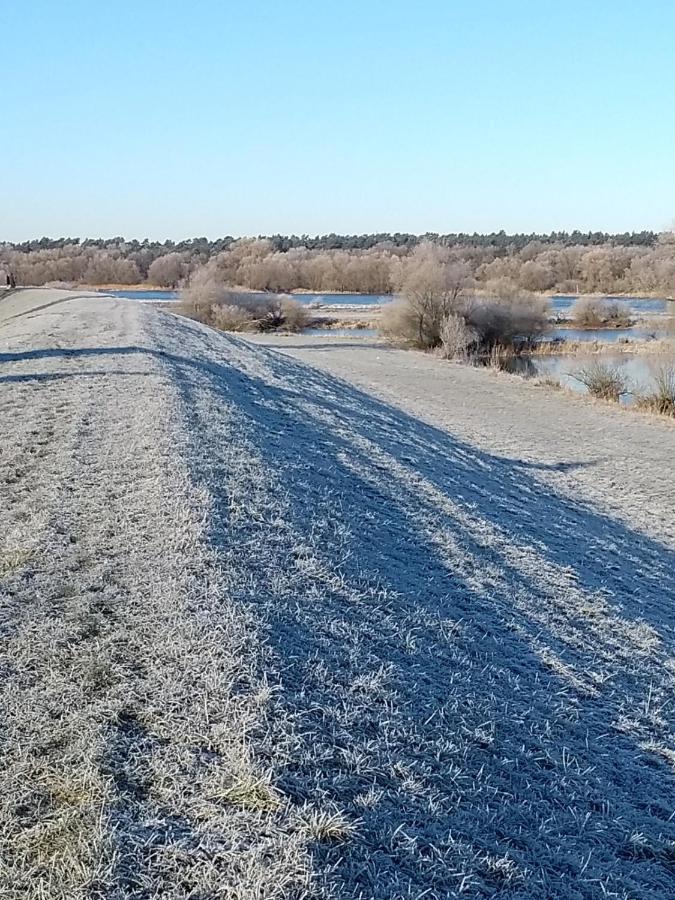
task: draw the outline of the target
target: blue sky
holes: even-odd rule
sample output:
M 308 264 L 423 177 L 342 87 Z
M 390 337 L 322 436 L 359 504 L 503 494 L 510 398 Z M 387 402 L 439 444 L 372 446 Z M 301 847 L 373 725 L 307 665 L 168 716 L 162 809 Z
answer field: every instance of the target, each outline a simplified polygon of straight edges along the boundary
M 554 2 L 421 0 L 416 4 L 394 0 L 277 0 L 165 2 L 13 2 L 1 0 L 0 240 L 48 235 L 183 237 L 198 235 L 391 231 L 449 231 L 665 228 L 675 217 L 675 127 L 674 2 L 611 0 Z

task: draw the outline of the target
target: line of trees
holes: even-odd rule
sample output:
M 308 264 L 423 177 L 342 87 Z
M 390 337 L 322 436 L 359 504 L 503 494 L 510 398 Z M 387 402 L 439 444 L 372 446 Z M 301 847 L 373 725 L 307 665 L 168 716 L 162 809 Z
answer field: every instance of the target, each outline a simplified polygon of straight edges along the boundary
M 313 250 L 367 250 L 384 243 L 410 249 L 421 243 L 433 242 L 446 246 L 491 247 L 507 251 L 518 250 L 533 242 L 571 246 L 596 246 L 610 243 L 626 246 L 652 246 L 658 239 L 659 233 L 651 231 L 616 233 L 598 232 L 565 231 L 545 233 L 521 233 L 509 234 L 503 231 L 488 233 L 453 233 L 442 235 L 430 232 L 420 235 L 405 233 L 383 233 L 352 235 L 331 234 L 312 236 L 283 235 L 259 236 L 257 240 L 267 240 L 275 251 L 303 248 Z M 190 239 L 179 242 L 171 241 L 127 240 L 123 237 L 87 239 L 64 237 L 54 239 L 48 237 L 17 243 L 6 242 L 0 246 L 28 253 L 40 250 L 52 250 L 75 246 L 85 249 L 116 250 L 133 254 L 148 252 L 156 257 L 172 252 L 200 253 L 210 255 L 221 252 L 240 240 L 230 235 L 211 241 L 204 237 Z
M 675 234 L 646 232 L 616 235 L 600 233 L 563 232 L 546 235 L 508 235 L 502 232 L 488 235 L 423 235 L 388 234 L 352 236 L 225 238 L 215 241 L 199 238 L 178 243 L 114 240 L 42 239 L 20 244 L 0 243 L 0 265 L 13 273 L 20 284 L 152 285 L 167 288 L 185 286 L 198 276 L 232 288 L 277 292 L 291 291 L 389 293 L 400 283 L 405 262 L 421 246 L 440 246 L 452 264 L 463 267 L 477 288 L 491 290 L 504 281 L 530 292 L 649 293 L 675 296 Z

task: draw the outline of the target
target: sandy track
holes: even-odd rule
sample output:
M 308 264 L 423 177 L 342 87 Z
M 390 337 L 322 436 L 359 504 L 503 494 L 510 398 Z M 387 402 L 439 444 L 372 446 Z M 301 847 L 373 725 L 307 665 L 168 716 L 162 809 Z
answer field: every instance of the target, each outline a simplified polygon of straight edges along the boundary
M 673 464 L 675 457 L 675 429 L 671 421 L 617 409 L 609 404 L 559 392 L 519 378 L 438 360 L 429 355 L 390 348 L 386 343 L 357 337 L 344 340 L 306 336 L 290 337 L 268 336 L 246 337 L 250 342 L 261 344 L 318 367 L 482 448 L 536 465 L 544 478 L 576 496 L 583 496 L 675 547 Z
M 675 577 L 671 488 L 672 430 L 578 405 L 554 404 L 522 385 L 448 367 L 447 373 L 382 352 L 292 350 L 369 388 L 367 392 L 280 354 L 138 305 L 28 291 L 0 301 L 0 406 L 3 422 L 0 486 L 6 531 L 0 543 L 3 689 L 0 893 L 13 897 L 438 898 L 452 896 L 669 897 L 673 895 L 675 847 L 672 710 Z

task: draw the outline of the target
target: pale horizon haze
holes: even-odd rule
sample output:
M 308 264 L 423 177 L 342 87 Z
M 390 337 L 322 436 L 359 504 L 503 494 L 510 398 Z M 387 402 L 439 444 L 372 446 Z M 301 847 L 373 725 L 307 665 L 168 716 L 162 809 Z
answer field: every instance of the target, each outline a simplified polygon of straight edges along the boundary
M 266 2 L 234 3 L 211 0 L 98 4 L 74 2 L 0 3 L 2 104 L 0 118 L 0 240 L 19 241 L 42 236 L 164 238 L 282 233 L 453 232 L 664 229 L 675 219 L 675 127 L 674 4 L 614 2 L 441 2 Z

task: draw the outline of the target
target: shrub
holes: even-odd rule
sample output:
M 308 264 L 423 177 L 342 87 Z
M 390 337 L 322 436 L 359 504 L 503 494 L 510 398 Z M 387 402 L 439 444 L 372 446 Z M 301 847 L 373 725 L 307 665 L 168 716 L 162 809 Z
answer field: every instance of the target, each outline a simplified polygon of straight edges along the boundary
M 188 289 L 182 292 L 180 311 L 192 318 L 207 324 L 212 324 L 213 311 L 216 307 L 238 305 L 233 302 L 235 293 L 214 281 L 207 279 L 200 279 L 192 283 Z
M 284 329 L 292 332 L 298 332 L 307 327 L 310 319 L 306 306 L 297 301 L 290 298 L 282 298 L 281 305 Z
M 457 295 L 450 301 L 446 296 L 435 299 L 429 294 L 423 307 L 405 296 L 383 310 L 381 329 L 388 336 L 423 349 L 443 346 L 445 355 L 457 355 L 457 341 L 461 345 L 458 353 L 470 352 L 486 356 L 496 347 L 521 349 L 537 340 L 549 328 L 547 300 L 521 292 L 513 294 L 509 291 L 506 296 L 473 297 Z M 463 322 L 463 330 L 458 324 L 457 319 Z
M 435 340 L 432 330 L 426 326 L 425 320 L 408 302 L 405 298 L 400 298 L 385 307 L 382 311 L 380 323 L 380 330 L 386 336 L 394 340 L 423 349 L 437 346 L 440 340 L 440 322 L 439 327 L 438 339 Z
M 654 376 L 654 388 L 650 393 L 642 394 L 636 398 L 636 407 L 664 415 L 675 416 L 675 365 L 662 365 L 656 372 Z
M 448 359 L 466 356 L 472 346 L 476 344 L 478 337 L 477 333 L 470 328 L 462 316 L 455 314 L 450 314 L 444 320 L 441 327 L 440 337 L 443 356 Z
M 583 328 L 629 327 L 632 323 L 629 311 L 626 307 L 621 306 L 619 302 L 607 300 L 603 298 L 581 297 L 576 302 L 572 311 L 572 317 L 576 325 Z
M 616 402 L 620 400 L 621 395 L 628 393 L 627 389 L 628 385 L 627 378 L 617 366 L 601 361 L 595 361 L 572 376 L 585 386 L 590 394 L 595 397 Z
M 544 299 L 521 292 L 507 297 L 497 296 L 475 299 L 467 305 L 464 314 L 467 323 L 479 336 L 480 349 L 489 353 L 494 347 L 511 347 L 518 348 L 532 344 L 549 329 L 548 302 Z
M 161 287 L 174 288 L 178 285 L 185 273 L 186 265 L 182 254 L 174 252 L 158 257 L 150 264 L 147 275 L 148 282 Z
M 441 343 L 441 330 L 448 315 L 460 313 L 462 298 L 470 283 L 470 268 L 466 263 L 451 261 L 448 250 L 426 242 L 417 247 L 403 265 L 397 285 L 401 298 L 383 311 L 382 331 L 390 336 L 423 349 L 438 347 Z
M 276 295 L 266 295 L 234 291 L 225 287 L 212 277 L 197 277 L 182 295 L 181 311 L 190 317 L 209 325 L 230 331 L 269 331 L 283 327 L 296 332 L 305 326 L 307 319 L 304 308 L 296 301 Z
M 249 311 L 239 306 L 222 304 L 224 305 L 214 305 L 211 311 L 210 324 L 219 329 L 225 331 L 241 332 L 256 330 L 253 318 Z
M 239 296 L 238 303 L 251 312 L 257 329 L 263 332 L 270 331 L 280 328 L 284 324 L 283 301 L 279 295 L 266 295 L 244 294 Z

